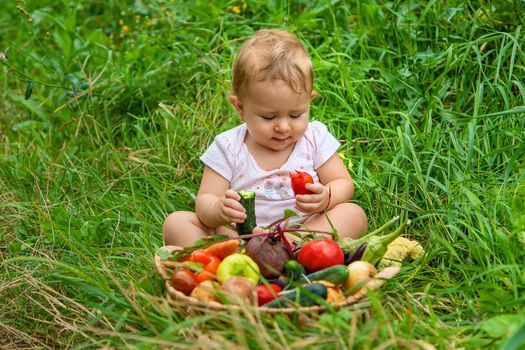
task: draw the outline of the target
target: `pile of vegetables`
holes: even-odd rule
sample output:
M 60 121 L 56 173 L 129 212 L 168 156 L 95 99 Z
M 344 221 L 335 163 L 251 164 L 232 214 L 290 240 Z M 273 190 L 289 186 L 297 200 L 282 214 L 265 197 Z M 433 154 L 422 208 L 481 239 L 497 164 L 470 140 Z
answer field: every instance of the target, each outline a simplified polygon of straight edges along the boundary
M 250 228 L 236 239 L 223 236 L 215 236 L 200 240 L 190 247 L 162 256 L 163 264 L 172 271 L 170 282 L 173 287 L 182 293 L 202 301 L 230 304 L 247 304 L 272 308 L 295 306 L 310 306 L 344 302 L 347 296 L 352 295 L 360 291 L 377 272 L 376 266 L 382 267 L 400 264 L 406 256 L 416 260 L 423 252 L 423 248 L 416 242 L 399 236 L 411 222 L 407 220 L 390 234 L 381 234 L 398 220 L 397 216 L 375 231 L 355 240 L 349 238 L 331 239 L 321 235 L 330 232 L 314 232 L 304 229 L 290 229 L 286 227 L 287 219 L 286 214 L 284 219 L 273 224 L 269 232 L 255 235 L 250 233 L 255 223 L 254 217 L 250 217 L 247 221 Z M 287 239 L 285 234 L 301 235 L 302 239 L 298 244 L 291 244 Z M 250 193 L 241 193 L 241 197 L 251 200 Z

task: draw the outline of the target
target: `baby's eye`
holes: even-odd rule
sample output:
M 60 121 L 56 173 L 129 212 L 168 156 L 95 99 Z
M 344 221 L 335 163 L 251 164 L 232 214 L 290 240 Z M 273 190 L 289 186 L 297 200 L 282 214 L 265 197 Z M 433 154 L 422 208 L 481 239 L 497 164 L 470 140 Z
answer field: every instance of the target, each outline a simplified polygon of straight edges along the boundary
M 290 117 L 296 119 L 294 118 L 298 118 L 302 116 L 302 113 L 295 115 L 290 115 Z
M 261 115 L 260 117 L 266 120 L 273 120 L 274 118 L 274 116 L 265 116 Z

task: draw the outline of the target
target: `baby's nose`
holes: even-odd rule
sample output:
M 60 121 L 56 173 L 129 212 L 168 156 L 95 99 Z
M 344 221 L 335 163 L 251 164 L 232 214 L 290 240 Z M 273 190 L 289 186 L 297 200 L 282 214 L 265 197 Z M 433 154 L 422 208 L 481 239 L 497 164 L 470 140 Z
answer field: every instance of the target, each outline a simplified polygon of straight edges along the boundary
M 276 126 L 276 130 L 279 132 L 286 132 L 290 130 L 290 125 L 288 121 L 286 120 L 282 120 L 278 122 Z

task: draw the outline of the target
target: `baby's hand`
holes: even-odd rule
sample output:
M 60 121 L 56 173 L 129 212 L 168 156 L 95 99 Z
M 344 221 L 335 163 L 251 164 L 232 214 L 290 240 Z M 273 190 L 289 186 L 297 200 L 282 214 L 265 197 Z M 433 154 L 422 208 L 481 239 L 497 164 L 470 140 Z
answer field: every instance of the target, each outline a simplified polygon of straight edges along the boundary
M 239 203 L 240 197 L 238 193 L 232 190 L 227 190 L 223 197 L 218 198 L 215 204 L 215 209 L 217 214 L 223 222 L 228 223 L 240 223 L 244 222 L 247 216 L 245 212 L 245 208 Z
M 259 226 L 256 226 L 252 231 L 253 234 L 263 234 L 268 233 L 271 231 L 268 229 L 266 229 Z
M 312 194 L 298 195 L 296 197 L 296 208 L 300 211 L 308 214 L 319 213 L 323 211 L 328 206 L 329 202 L 329 193 L 328 188 L 321 184 L 317 183 L 312 184 L 308 183 L 305 187 L 312 192 Z

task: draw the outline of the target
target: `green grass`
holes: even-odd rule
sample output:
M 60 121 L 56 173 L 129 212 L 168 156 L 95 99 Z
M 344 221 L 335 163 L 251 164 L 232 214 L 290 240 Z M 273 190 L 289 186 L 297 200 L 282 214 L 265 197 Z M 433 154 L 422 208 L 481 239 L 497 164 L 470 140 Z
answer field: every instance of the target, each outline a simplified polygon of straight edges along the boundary
M 109 1 L 26 1 L 0 3 L 0 51 L 7 55 L 0 68 L 0 348 L 213 348 L 295 349 L 310 348 L 343 349 L 358 348 L 458 349 L 501 348 L 525 321 L 525 33 L 525 3 L 520 0 L 480 1 L 395 1 L 249 2 L 244 10 L 241 2 Z M 202 167 L 198 158 L 216 134 L 239 123 L 226 98 L 230 85 L 230 67 L 241 42 L 260 27 L 284 27 L 298 35 L 310 51 L 315 68 L 315 86 L 319 94 L 312 107 L 312 119 L 323 120 L 343 143 L 342 151 L 351 161 L 357 201 L 368 212 L 372 229 L 396 215 L 413 220 L 407 236 L 419 240 L 428 251 L 421 263 L 406 265 L 398 277 L 370 297 L 365 305 L 296 320 L 255 314 L 222 313 L 187 314 L 181 305 L 169 305 L 151 259 L 157 247 L 162 246 L 161 225 L 167 214 L 176 209 L 192 209 Z M 518 349 L 516 337 L 504 350 Z M 233 6 L 242 6 L 240 15 L 233 12 Z M 27 100 L 28 84 L 34 84 Z

